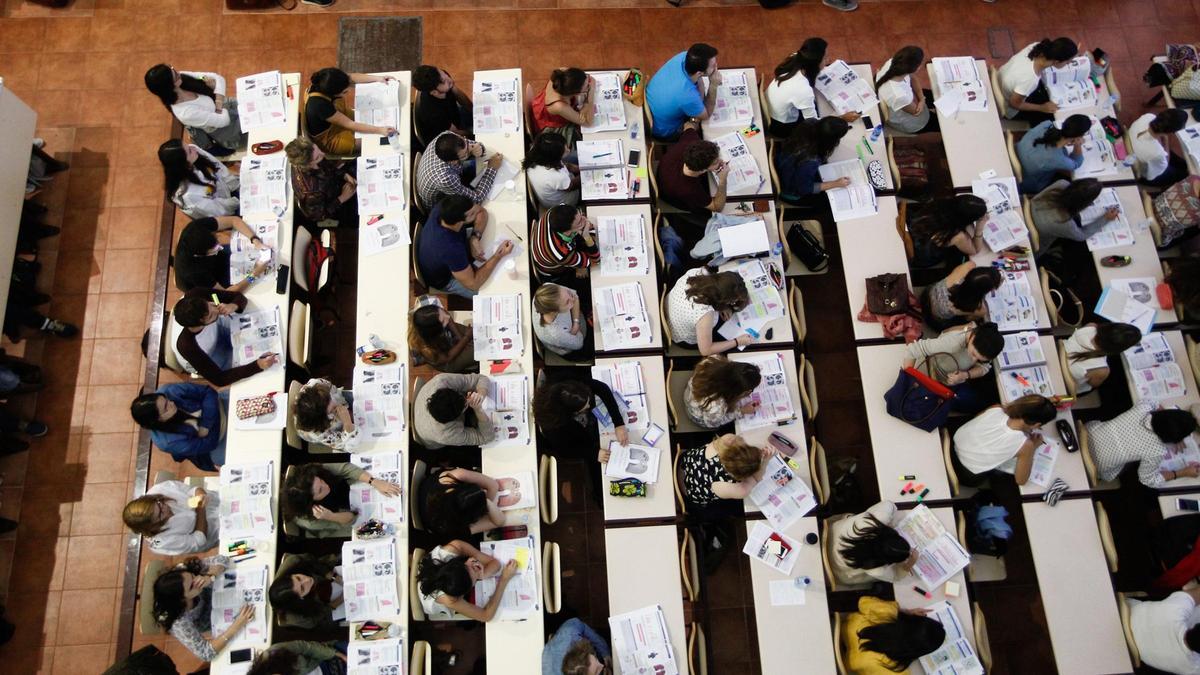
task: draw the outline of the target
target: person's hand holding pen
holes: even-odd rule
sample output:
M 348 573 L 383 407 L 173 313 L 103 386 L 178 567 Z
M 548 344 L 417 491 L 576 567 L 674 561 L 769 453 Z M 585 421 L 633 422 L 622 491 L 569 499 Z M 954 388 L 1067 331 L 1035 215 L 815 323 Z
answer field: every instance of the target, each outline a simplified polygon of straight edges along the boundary
M 261 370 L 265 370 L 275 365 L 278 361 L 278 356 L 274 353 L 269 352 L 257 358 L 256 362 Z

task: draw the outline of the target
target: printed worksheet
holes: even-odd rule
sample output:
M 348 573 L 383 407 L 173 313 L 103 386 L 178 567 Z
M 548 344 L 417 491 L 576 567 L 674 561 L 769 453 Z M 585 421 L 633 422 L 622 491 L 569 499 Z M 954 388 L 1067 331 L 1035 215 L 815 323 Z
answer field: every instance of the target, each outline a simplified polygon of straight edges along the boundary
M 895 527 L 900 534 L 919 552 L 918 560 L 912 571 L 923 583 L 926 589 L 939 587 L 969 564 L 969 556 L 954 536 L 950 534 L 927 506 L 922 504 L 907 512 Z
M 1178 472 L 1194 464 L 1200 465 L 1200 448 L 1197 443 L 1195 434 L 1184 439 L 1182 443 L 1165 445 L 1166 452 L 1164 458 L 1159 467 L 1161 471 L 1167 471 Z
M 242 132 L 286 123 L 284 92 L 281 73 L 277 70 L 237 78 L 236 85 L 237 110 Z
M 796 418 L 796 411 L 793 405 L 784 359 L 784 353 L 774 352 L 749 354 L 739 359 L 741 362 L 753 364 L 759 368 L 761 379 L 759 384 L 747 399 L 740 401 L 739 405 L 753 404 L 757 407 L 751 416 L 740 416 L 735 422 L 736 433 L 743 434 L 748 430 L 790 422 Z
M 263 310 L 250 311 L 230 316 L 230 324 L 234 365 L 239 367 L 250 363 L 267 353 L 283 355 L 279 310 L 276 305 Z
M 647 347 L 654 341 L 650 321 L 641 287 L 638 283 L 632 282 L 594 289 L 593 302 L 594 322 L 601 333 L 605 350 L 610 351 L 623 348 Z
M 751 500 L 763 513 L 776 530 L 785 530 L 816 507 L 816 502 L 813 492 L 800 477 L 801 470 L 798 464 L 792 459 L 776 454 L 768 460 L 762 479 L 755 485 L 749 496 Z
M 622 360 L 616 363 L 592 365 L 591 371 L 593 378 L 605 383 L 613 393 L 625 406 L 622 412 L 628 432 L 648 428 L 651 420 L 640 361 L 632 360 Z
M 241 538 L 252 539 L 262 539 L 273 536 L 275 528 L 272 498 L 274 494 L 275 472 L 274 462 L 268 461 L 254 464 L 227 464 L 221 467 L 219 482 L 220 506 L 220 525 L 222 536 L 231 541 Z
M 347 655 L 348 675 L 401 675 L 406 672 L 405 659 L 406 650 L 402 637 L 374 640 L 353 640 L 348 644 Z
M 639 214 L 603 215 L 596 219 L 597 240 L 600 251 L 600 266 L 597 274 L 604 277 L 623 276 L 644 276 L 650 274 L 650 256 L 646 239 L 646 228 L 644 216 Z
M 766 183 L 766 178 L 760 169 L 757 161 L 746 144 L 740 132 L 734 131 L 711 140 L 718 145 L 721 159 L 729 166 L 727 182 L 727 195 L 743 195 L 760 193 Z M 710 173 L 710 187 L 715 186 L 715 177 Z
M 1059 453 L 1059 443 L 1052 439 L 1043 437 L 1043 441 L 1034 451 L 1032 466 L 1028 483 L 1043 488 L 1048 487 L 1053 478 L 1053 473 L 1057 457 Z
M 371 215 L 358 230 L 360 252 L 366 256 L 371 256 L 412 244 L 406 218 L 400 213 Z
M 613 479 L 635 478 L 647 484 L 657 483 L 661 450 L 654 447 L 631 443 L 625 447 L 614 441 L 610 441 L 608 448 L 611 457 L 605 466 L 605 476 Z
M 866 217 L 878 213 L 878 208 L 875 192 L 868 179 L 862 161 L 858 158 L 822 164 L 819 169 L 820 179 L 823 183 L 846 177 L 850 179 L 850 186 L 825 191 L 830 203 L 834 219 L 838 222 Z
M 879 102 L 872 85 L 861 78 L 841 59 L 832 62 L 820 71 L 816 78 L 815 87 L 834 108 L 837 114 L 841 115 L 851 111 L 862 113 Z
M 1137 302 L 1151 306 L 1158 305 L 1157 288 L 1160 282 L 1152 277 L 1129 277 L 1127 278 L 1116 278 L 1109 281 L 1110 286 L 1121 291 Z
M 926 675 L 984 675 L 984 670 L 970 642 L 971 638 L 952 607 L 946 600 L 929 607 L 928 617 L 936 620 L 941 623 L 945 631 L 945 640 L 940 648 L 921 657 L 919 661 Z
M 767 324 L 777 319 L 787 318 L 787 305 L 769 271 L 772 266 L 782 280 L 781 265 L 772 260 L 753 259 L 736 264 L 734 270 L 742 277 L 748 292 L 750 300 L 749 304 L 720 326 L 718 332 L 724 339 L 733 339 L 742 334 L 747 334 L 757 338 L 762 335 Z
M 483 407 L 495 430 L 495 439 L 481 447 L 488 448 L 506 445 L 530 443 L 530 434 L 528 420 L 528 413 L 530 401 L 528 375 L 519 373 L 490 377 L 489 393 Z
M 1114 283 L 1110 283 L 1103 291 L 1095 309 L 1096 314 L 1113 322 L 1122 323 L 1128 323 L 1137 327 L 1144 335 L 1150 332 L 1153 326 L 1157 311 L 1154 306 L 1138 300 Z
M 1091 61 L 1087 55 L 1080 54 L 1061 67 L 1050 66 L 1042 72 L 1042 78 L 1050 97 L 1060 110 L 1070 110 L 1096 106 L 1098 102 L 1097 94 L 1099 86 L 1091 80 Z
M 941 95 L 937 103 L 937 110 L 950 118 L 958 111 L 986 111 L 988 107 L 987 85 L 981 76 L 974 58 L 969 56 L 961 57 L 936 57 L 932 59 L 935 76 L 938 82 Z
M 352 484 L 350 490 L 350 505 L 357 514 L 355 522 L 356 527 L 371 519 L 391 524 L 399 525 L 404 522 L 405 508 L 404 484 L 405 468 L 402 450 L 394 449 L 368 455 L 352 454 L 350 458 L 351 463 L 367 471 L 375 481 L 383 480 L 401 486 L 402 494 L 394 497 L 385 496 L 373 487 L 365 483 L 357 482 Z
M 1137 396 L 1137 400 L 1164 400 L 1184 396 L 1187 392 L 1186 381 L 1182 370 L 1176 362 L 1166 362 L 1146 368 L 1134 369 L 1129 372 L 1129 377 Z
M 504 511 L 534 508 L 537 504 L 538 490 L 537 479 L 532 471 L 525 471 L 506 476 L 497 476 L 496 480 L 498 484 L 497 503 L 500 509 Z
M 1037 394 L 1047 397 L 1055 395 L 1049 369 L 1044 365 L 1035 365 L 1002 370 L 996 374 L 1001 387 L 1002 399 L 1007 403 L 1026 395 Z
M 518 89 L 518 80 L 514 78 L 501 78 L 496 80 L 476 79 L 473 83 L 473 112 L 474 130 L 476 134 L 499 133 L 517 133 L 521 131 L 522 117 L 521 108 L 521 95 Z
M 992 251 L 999 252 L 1014 246 L 1028 246 L 1029 242 L 1028 231 L 1021 212 L 1021 203 L 1015 179 L 1011 177 L 994 177 L 987 179 L 976 179 L 972 181 L 972 193 L 986 201 L 988 209 L 988 217 L 980 227 L 982 237 Z
M 577 141 L 576 148 L 579 169 L 601 169 L 625 166 L 625 157 L 623 153 L 623 144 L 621 139 L 594 139 Z
M 361 363 L 356 364 L 353 379 L 353 416 L 361 438 L 366 439 L 400 438 L 406 430 L 407 384 L 406 363 L 399 361 L 388 365 L 373 366 Z
M 345 542 L 342 547 L 342 567 L 344 602 L 348 621 L 355 622 L 382 618 L 400 614 L 398 584 L 407 583 L 407 579 L 401 579 L 397 577 L 396 546 L 394 536 L 373 540 L 358 540 Z
M 270 579 L 266 563 L 252 566 L 242 565 L 229 568 L 213 579 L 210 618 L 213 635 L 220 635 L 230 628 L 244 605 L 249 604 L 254 607 L 254 616 L 229 643 L 234 648 L 250 645 L 261 646 L 269 640 L 266 604 Z
M 532 536 L 524 538 L 482 542 L 479 547 L 481 552 L 497 559 L 503 567 L 510 560 L 517 560 L 519 571 L 510 579 L 493 620 L 502 621 L 520 621 L 541 613 L 541 594 L 537 564 L 538 560 L 536 543 Z M 475 583 L 475 604 L 485 606 L 497 589 L 498 576 L 481 579 Z
M 472 298 L 473 316 L 474 356 L 477 361 L 510 359 L 522 355 L 524 347 L 521 318 L 522 297 L 519 293 L 510 295 L 477 295 Z
M 356 122 L 376 126 L 400 129 L 400 82 L 394 79 L 383 82 L 373 82 L 356 84 L 354 98 L 354 118 Z M 375 134 L 355 132 L 355 137 L 361 139 Z
M 1091 115 L 1092 124 L 1082 141 L 1083 165 L 1073 172 L 1073 179 L 1113 175 L 1118 174 L 1120 165 L 1112 145 L 1108 140 L 1101 124 L 1095 116 Z M 1061 126 L 1061 121 L 1056 121 L 1056 126 Z
M 260 261 L 271 264 L 278 250 L 278 218 L 268 215 L 259 215 L 242 218 L 266 248 L 260 249 L 249 239 L 240 232 L 234 230 L 230 240 L 230 278 L 235 282 L 251 274 Z M 272 264 L 268 268 L 265 278 L 269 281 L 274 281 L 276 266 Z
M 789 577 L 799 555 L 800 543 L 788 536 L 776 531 L 765 522 L 761 521 L 754 521 L 754 525 L 748 534 L 747 541 L 742 551 L 752 559 L 768 566 Z
M 406 187 L 404 178 L 406 155 L 400 153 L 376 156 L 357 158 L 357 191 L 358 208 L 360 213 L 376 214 L 395 213 L 404 210 L 406 203 Z
M 612 639 L 612 659 L 619 664 L 621 673 L 643 675 L 679 675 L 680 671 L 673 652 L 666 621 L 660 606 L 652 605 L 647 607 L 610 617 L 609 622 Z
M 581 189 L 581 198 L 586 201 L 615 200 L 624 200 L 629 198 L 631 193 L 629 169 L 622 167 L 615 167 L 603 169 L 581 169 L 580 173 Z
M 594 112 L 592 124 L 581 127 L 584 132 L 591 133 L 626 129 L 627 125 L 622 90 L 622 78 L 620 73 L 615 71 L 589 72 L 595 83 L 594 87 L 593 104 Z
M 1105 216 L 1106 211 L 1110 208 L 1116 208 L 1119 212 L 1116 220 L 1107 220 L 1102 230 L 1087 238 L 1088 250 L 1093 251 L 1135 244 L 1134 234 L 1125 214 L 1123 207 L 1114 188 L 1104 188 L 1094 203 L 1080 212 L 1081 222 L 1090 223 Z
M 1046 358 L 1038 334 L 1032 331 L 1013 333 L 1004 335 L 1004 346 L 1001 353 L 996 357 L 996 365 L 1003 370 L 1020 367 L 1046 364 Z
M 272 155 L 260 156 L 249 155 L 242 160 L 239 171 L 240 185 L 239 193 L 240 215 L 282 216 L 290 207 L 290 171 L 285 153 L 277 153 Z
M 1001 331 L 1024 330 L 1036 329 L 1038 325 L 1038 311 L 1033 288 L 1026 271 L 1001 271 L 1003 281 L 1000 287 L 986 296 L 985 300 L 990 320 L 996 323 Z
M 1162 333 L 1156 332 L 1144 335 L 1138 345 L 1133 346 L 1122 353 L 1129 369 L 1133 370 L 1153 367 L 1165 363 L 1175 363 L 1176 359 L 1173 350 Z
M 748 81 L 745 70 L 721 70 L 722 83 L 718 86 L 717 95 L 713 110 L 708 120 L 708 125 L 716 127 L 748 124 L 754 119 L 751 95 L 757 95 L 753 83 Z M 712 85 L 708 79 L 704 77 L 706 88 Z

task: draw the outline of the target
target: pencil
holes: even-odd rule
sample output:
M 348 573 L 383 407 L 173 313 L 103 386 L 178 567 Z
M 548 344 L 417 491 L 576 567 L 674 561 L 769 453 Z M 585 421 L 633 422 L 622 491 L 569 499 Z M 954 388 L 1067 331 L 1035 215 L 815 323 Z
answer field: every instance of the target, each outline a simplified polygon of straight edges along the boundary
M 519 241 L 523 242 L 523 238 L 518 234 L 507 224 L 504 224 L 505 228 L 509 230 L 517 239 Z

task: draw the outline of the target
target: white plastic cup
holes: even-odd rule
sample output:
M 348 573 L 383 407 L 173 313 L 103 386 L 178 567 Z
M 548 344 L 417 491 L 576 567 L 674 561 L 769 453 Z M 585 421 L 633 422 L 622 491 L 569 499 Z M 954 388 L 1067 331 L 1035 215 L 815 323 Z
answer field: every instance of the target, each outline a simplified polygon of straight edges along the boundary
M 510 279 L 517 279 L 518 277 L 517 267 L 514 260 L 508 260 L 504 262 L 504 268 L 507 274 Z

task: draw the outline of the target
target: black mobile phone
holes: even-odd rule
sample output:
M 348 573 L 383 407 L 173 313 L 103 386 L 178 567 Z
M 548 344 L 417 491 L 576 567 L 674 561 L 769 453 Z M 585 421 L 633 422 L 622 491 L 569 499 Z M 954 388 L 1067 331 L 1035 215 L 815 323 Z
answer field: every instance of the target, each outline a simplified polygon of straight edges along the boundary
M 1073 429 L 1070 424 L 1065 420 L 1060 419 L 1056 421 L 1056 427 L 1063 445 L 1067 451 L 1073 453 L 1079 451 L 1079 446 Z
M 640 150 L 632 149 L 629 151 L 628 162 L 628 166 L 633 167 L 637 167 L 640 161 Z
M 1182 511 L 1189 511 L 1196 512 L 1200 511 L 1200 500 L 1195 499 L 1177 498 L 1176 503 L 1178 509 Z
M 871 119 L 869 115 L 863 115 L 861 118 L 864 128 L 871 131 L 874 127 L 873 121 Z
M 288 265 L 284 265 L 280 264 L 277 270 L 277 281 L 276 290 L 277 294 L 282 294 L 286 293 L 290 273 L 290 269 Z
M 245 649 L 232 650 L 230 653 L 230 664 L 236 664 L 251 661 L 253 657 L 253 649 L 249 648 L 243 648 Z

